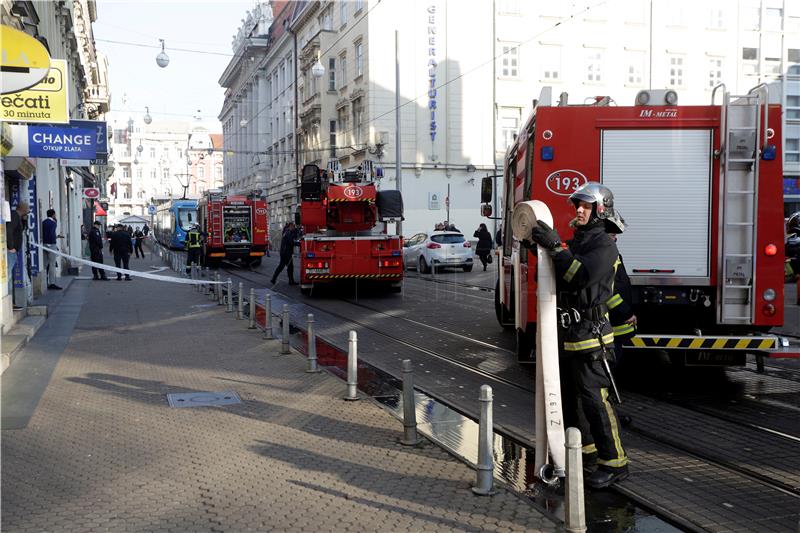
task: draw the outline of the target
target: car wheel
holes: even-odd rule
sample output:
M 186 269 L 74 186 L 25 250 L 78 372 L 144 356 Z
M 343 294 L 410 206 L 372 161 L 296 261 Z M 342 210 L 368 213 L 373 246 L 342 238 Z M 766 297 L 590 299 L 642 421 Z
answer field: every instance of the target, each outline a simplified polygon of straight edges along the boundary
M 463 267 L 463 271 L 466 272 L 471 272 L 473 269 L 473 265 L 466 265 L 464 266 Z
M 429 267 L 426 262 L 424 257 L 420 256 L 418 263 L 418 269 L 419 273 L 429 273 L 430 271 Z

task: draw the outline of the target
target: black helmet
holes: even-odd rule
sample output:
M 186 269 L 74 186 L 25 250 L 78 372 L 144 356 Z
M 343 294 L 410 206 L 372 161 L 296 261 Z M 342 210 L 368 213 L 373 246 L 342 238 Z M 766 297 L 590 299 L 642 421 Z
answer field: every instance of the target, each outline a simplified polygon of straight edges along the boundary
M 588 182 L 571 194 L 569 198 L 572 202 L 576 204 L 581 201 L 594 204 L 593 214 L 599 219 L 605 222 L 608 233 L 623 233 L 625 226 L 623 220 L 614 207 L 614 199 L 612 191 L 608 187 L 596 182 Z

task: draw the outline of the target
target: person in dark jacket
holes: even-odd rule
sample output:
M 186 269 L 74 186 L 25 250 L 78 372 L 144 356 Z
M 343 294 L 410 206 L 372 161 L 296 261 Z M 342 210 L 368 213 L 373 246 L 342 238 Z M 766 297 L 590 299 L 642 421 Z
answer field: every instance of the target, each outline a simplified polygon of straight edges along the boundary
M 492 239 L 491 234 L 484 223 L 481 223 L 478 230 L 475 231 L 473 235 L 478 241 L 476 248 L 476 254 L 479 258 L 483 266 L 483 270 L 487 271 L 487 264 L 491 261 L 492 245 Z
M 61 286 L 55 285 L 57 264 L 57 255 L 47 250 L 58 250 L 57 238 L 63 238 L 63 235 L 59 235 L 57 231 L 57 224 L 56 213 L 54 209 L 50 209 L 46 211 L 47 217 L 42 223 L 42 244 L 45 249 L 44 252 L 47 288 L 51 290 L 62 290 Z
M 101 233 L 101 224 L 99 221 L 95 221 L 87 236 L 90 252 L 90 258 L 92 262 L 103 264 L 104 261 L 103 254 L 103 239 Z M 93 279 L 96 280 L 108 280 L 105 270 L 98 267 L 92 267 Z
M 129 269 L 129 262 L 130 256 L 133 250 L 130 233 L 122 225 L 118 225 L 115 231 L 110 234 L 110 251 L 113 253 L 115 265 L 118 268 Z M 122 280 L 122 274 L 117 272 L 117 280 Z M 125 279 L 129 281 L 131 280 L 130 274 L 125 274 Z
M 27 218 L 29 211 L 29 204 L 21 201 L 11 213 L 10 221 L 6 223 L 7 271 L 8 291 L 12 296 L 12 301 L 15 291 L 13 290 L 14 278 L 13 271 L 23 244 L 23 233 L 24 229 L 27 224 Z
M 133 234 L 134 240 L 134 245 L 135 257 L 138 258 L 140 257 L 144 259 L 145 255 L 142 246 L 145 235 L 141 229 L 136 229 Z
M 564 247 L 557 232 L 541 221 L 532 229 L 531 239 L 552 257 L 556 273 L 560 322 L 560 363 L 565 427 L 576 427 L 581 431 L 585 461 L 590 464 L 595 460 L 598 467 L 587 479 L 587 484 L 594 489 L 604 488 L 628 476 L 628 459 L 622 446 L 619 420 L 610 399 L 610 390 L 616 393 L 607 361 L 613 361 L 614 335 L 608 316 L 608 301 L 613 295 L 615 268 L 619 255 L 615 242 L 606 231 L 615 225 L 619 233 L 624 228 L 613 206 L 613 193 L 600 183 L 589 182 L 569 196 L 576 208 L 574 238 Z M 525 240 L 525 246 L 533 246 Z
M 293 264 L 293 257 L 294 247 L 298 245 L 297 239 L 298 239 L 296 228 L 294 223 L 288 222 L 284 228 L 281 241 L 280 250 L 280 262 L 273 275 L 271 281 L 273 285 L 277 282 L 277 278 L 286 266 L 289 280 L 289 285 L 297 285 L 294 279 Z
M 149 226 L 145 223 L 143 227 L 142 226 L 142 231 L 145 237 L 149 234 L 150 230 Z

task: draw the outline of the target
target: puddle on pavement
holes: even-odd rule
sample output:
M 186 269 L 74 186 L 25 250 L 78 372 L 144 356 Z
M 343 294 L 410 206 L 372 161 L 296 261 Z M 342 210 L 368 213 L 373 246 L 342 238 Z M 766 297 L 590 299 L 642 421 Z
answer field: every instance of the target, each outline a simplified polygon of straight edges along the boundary
M 478 423 L 421 392 L 417 391 L 415 395 L 417 410 L 418 431 L 474 466 L 477 461 Z M 496 432 L 494 438 L 495 477 L 501 479 L 509 486 L 528 497 L 538 506 L 563 521 L 564 517 L 564 497 L 539 483 L 534 489 L 528 489 L 536 480 L 534 473 L 534 450 Z M 665 533 L 681 531 L 615 492 L 607 491 L 587 491 L 585 499 L 588 531 L 595 533 L 620 532 Z M 358 386 L 360 391 L 376 400 L 396 416 L 402 420 L 402 405 L 400 399 L 401 381 L 363 361 L 359 361 Z M 317 337 L 317 352 L 318 364 L 341 378 L 346 379 L 346 353 Z M 292 327 L 292 345 L 302 353 L 307 353 L 307 339 L 304 331 Z

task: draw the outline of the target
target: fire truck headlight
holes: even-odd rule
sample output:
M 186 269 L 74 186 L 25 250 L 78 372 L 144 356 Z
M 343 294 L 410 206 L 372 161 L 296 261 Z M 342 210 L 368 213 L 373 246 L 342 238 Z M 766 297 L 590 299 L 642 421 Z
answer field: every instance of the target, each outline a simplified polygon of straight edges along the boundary
M 668 105 L 676 105 L 678 100 L 678 97 L 677 92 L 671 90 L 666 92 L 664 96 L 665 100 Z
M 771 301 L 775 300 L 776 296 L 776 294 L 775 290 L 771 289 L 767 289 L 763 292 L 762 296 L 765 301 Z
M 777 253 L 777 247 L 773 244 L 768 244 L 767 246 L 766 244 L 764 251 L 766 256 L 775 256 Z

